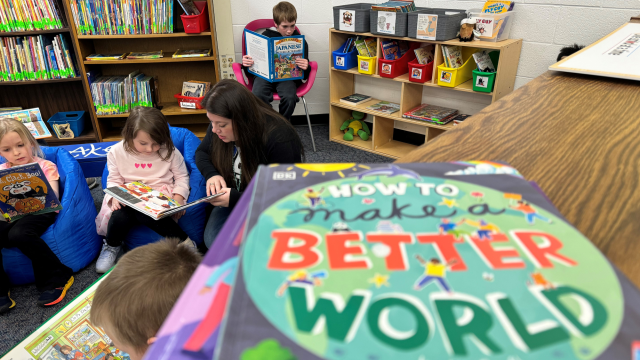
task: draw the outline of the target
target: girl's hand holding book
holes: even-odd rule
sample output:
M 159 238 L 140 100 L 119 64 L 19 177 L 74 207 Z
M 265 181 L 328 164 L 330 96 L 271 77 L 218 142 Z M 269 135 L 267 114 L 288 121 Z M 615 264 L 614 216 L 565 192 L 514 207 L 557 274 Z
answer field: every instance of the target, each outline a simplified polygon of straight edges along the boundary
M 110 201 L 110 205 L 109 206 L 112 211 L 116 211 L 127 205 L 121 203 L 117 200 L 114 198 L 113 197 Z
M 186 202 L 183 196 L 179 194 L 173 194 L 173 199 L 181 205 L 185 205 L 187 203 Z M 185 210 L 178 212 L 173 215 L 172 216 L 173 219 L 177 221 L 178 220 L 185 214 Z
M 227 187 L 225 181 L 223 177 L 219 175 L 215 175 L 217 176 L 213 176 L 207 180 L 206 187 L 207 196 L 210 196 L 219 193 L 222 189 Z

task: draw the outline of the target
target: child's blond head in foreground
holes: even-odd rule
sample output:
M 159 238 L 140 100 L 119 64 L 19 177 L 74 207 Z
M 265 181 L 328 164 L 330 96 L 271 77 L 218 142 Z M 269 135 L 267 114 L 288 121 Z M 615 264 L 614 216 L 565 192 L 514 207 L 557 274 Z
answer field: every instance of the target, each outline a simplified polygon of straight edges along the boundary
M 4 118 L 0 120 L 0 155 L 14 165 L 20 165 L 30 163 L 35 161 L 34 156 L 45 158 L 35 138 L 21 121 L 10 118 Z
M 132 360 L 141 359 L 172 308 L 200 262 L 201 256 L 187 247 L 179 246 L 178 239 L 166 239 L 154 243 L 139 247 L 125 254 L 114 268 L 97 288 L 92 305 L 90 317 L 93 324 L 102 327 L 117 348 L 130 354 Z

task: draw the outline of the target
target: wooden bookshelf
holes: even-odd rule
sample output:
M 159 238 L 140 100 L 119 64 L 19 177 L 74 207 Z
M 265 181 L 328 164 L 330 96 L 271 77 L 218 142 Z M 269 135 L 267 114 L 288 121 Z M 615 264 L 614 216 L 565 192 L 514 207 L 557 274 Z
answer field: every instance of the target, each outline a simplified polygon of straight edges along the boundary
M 98 71 L 104 76 L 126 75 L 134 71 L 139 70 L 146 75 L 154 77 L 158 87 L 158 104 L 171 126 L 185 127 L 193 132 L 199 137 L 203 138 L 209 121 L 204 110 L 181 109 L 173 95 L 181 93 L 183 82 L 191 80 L 208 81 L 215 85 L 219 80 L 215 28 L 212 0 L 207 0 L 210 27 L 208 31 L 197 34 L 186 34 L 180 17 L 183 11 L 176 1 L 174 5 L 174 33 L 166 34 L 114 35 L 79 35 L 71 16 L 69 0 L 63 0 L 68 16 L 70 31 L 78 51 L 84 89 L 84 96 L 89 103 L 94 104 L 86 75 L 87 71 Z M 120 132 L 129 114 L 97 115 L 92 105 L 89 112 L 95 125 L 96 138 L 100 141 L 115 141 L 121 139 Z M 157 51 L 162 49 L 164 57 L 159 59 L 115 60 L 99 60 L 87 61 L 86 56 L 97 53 L 123 53 Z M 173 53 L 179 49 L 212 49 L 210 57 L 180 58 L 172 58 Z
M 513 91 L 514 83 L 522 45 L 522 39 L 510 39 L 499 42 L 486 42 L 482 41 L 462 42 L 456 39 L 447 41 L 429 41 L 403 37 L 404 38 L 391 37 L 369 33 L 356 33 L 330 29 L 330 63 L 333 64 L 332 52 L 339 49 L 349 37 L 361 36 L 376 38 L 377 49 L 380 49 L 380 40 L 385 38 L 415 42 L 431 43 L 435 45 L 435 56 L 432 80 L 422 84 L 409 81 L 409 74 L 404 74 L 394 78 L 381 77 L 378 73 L 378 61 L 373 74 L 364 74 L 359 72 L 357 67 L 346 70 L 335 69 L 331 64 L 330 73 L 330 140 L 339 143 L 392 158 L 400 158 L 419 146 L 405 143 L 393 139 L 394 129 L 410 127 L 413 132 L 424 135 L 424 143 L 428 142 L 444 132 L 453 128 L 453 124 L 440 125 L 411 119 L 403 118 L 402 114 L 420 105 L 423 101 L 423 90 L 428 87 L 431 92 L 435 88 L 467 96 L 472 96 L 492 102 L 496 101 Z M 437 66 L 444 63 L 441 50 L 442 45 L 457 45 L 463 47 L 463 54 L 477 49 L 496 50 L 501 52 L 493 91 L 489 93 L 477 92 L 473 90 L 473 79 L 465 82 L 454 88 L 442 87 L 437 84 Z M 341 98 L 355 93 L 355 82 L 358 77 L 369 77 L 381 82 L 388 81 L 401 83 L 400 111 L 390 114 L 366 109 L 367 107 L 385 99 L 373 99 L 357 105 L 353 105 L 340 102 Z M 353 110 L 359 111 L 369 115 L 365 121 L 369 122 L 372 134 L 368 141 L 364 141 L 355 136 L 353 141 L 343 141 L 343 133 L 340 128 L 345 120 L 349 119 Z M 375 97 L 374 93 L 363 93 Z M 475 95 L 465 95 L 471 93 Z
M 83 82 L 84 74 L 77 74 L 81 76 L 73 78 L 44 80 L 5 82 L 0 82 L 0 104 L 5 107 L 39 108 L 43 119 L 45 122 L 57 112 L 78 111 L 86 111 L 88 117 L 83 133 L 72 139 L 59 139 L 54 136 L 50 138 L 44 139 L 51 146 L 78 143 L 88 143 L 100 141 L 94 128 L 94 120 L 91 116 L 92 103 L 90 98 L 87 98 Z M 75 30 L 72 26 L 72 15 L 69 11 L 65 0 L 57 0 L 63 27 L 59 29 L 12 32 L 0 32 L 0 37 L 51 35 L 61 34 L 64 38 L 74 61 L 78 68 L 82 68 L 77 42 L 74 37 Z M 55 134 L 54 129 L 49 128 L 51 134 Z

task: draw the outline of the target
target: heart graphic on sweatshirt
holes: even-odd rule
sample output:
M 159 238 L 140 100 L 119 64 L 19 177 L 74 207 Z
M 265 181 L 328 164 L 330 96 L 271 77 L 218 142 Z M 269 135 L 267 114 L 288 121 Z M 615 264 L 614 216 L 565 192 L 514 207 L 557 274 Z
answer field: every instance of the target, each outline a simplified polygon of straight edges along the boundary
M 135 167 L 138 168 L 140 165 L 141 164 L 135 163 Z
M 141 163 L 142 168 L 144 169 L 146 166 L 147 165 L 143 163 L 142 165 Z
M 152 167 L 152 163 L 148 163 L 147 165 L 150 169 Z

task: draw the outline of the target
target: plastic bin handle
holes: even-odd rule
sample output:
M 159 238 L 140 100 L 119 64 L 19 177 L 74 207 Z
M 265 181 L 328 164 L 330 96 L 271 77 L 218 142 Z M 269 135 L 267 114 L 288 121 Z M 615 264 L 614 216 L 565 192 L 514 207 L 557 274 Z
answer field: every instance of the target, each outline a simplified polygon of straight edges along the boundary
M 67 112 L 66 117 L 76 117 L 81 114 L 78 113 L 68 113 Z

